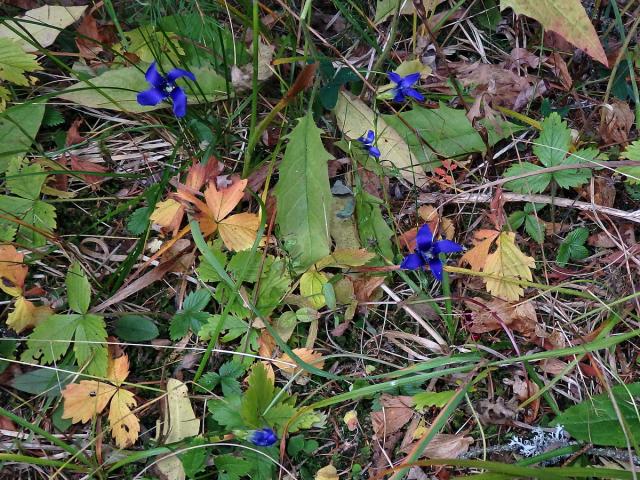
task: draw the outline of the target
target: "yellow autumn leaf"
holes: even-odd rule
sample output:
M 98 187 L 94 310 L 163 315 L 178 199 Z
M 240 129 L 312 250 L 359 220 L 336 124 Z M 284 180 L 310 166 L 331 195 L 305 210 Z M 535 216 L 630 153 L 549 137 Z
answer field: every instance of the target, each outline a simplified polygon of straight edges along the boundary
M 14 246 L 10 245 L 0 245 L 0 288 L 8 294 L 14 297 L 21 295 L 24 284 L 28 271 L 27 266 L 23 263 L 24 259 L 24 255 L 18 252 Z
M 256 239 L 258 229 L 260 225 L 260 217 L 252 213 L 240 213 L 229 217 L 220 222 L 218 225 L 219 234 L 227 248 L 234 251 L 239 251 L 246 250 L 252 247 Z
M 87 422 L 102 412 L 109 405 L 109 411 L 108 418 L 111 429 L 111 433 L 118 448 L 126 448 L 132 445 L 137 440 L 140 430 L 140 421 L 132 410 L 137 404 L 133 393 L 122 388 L 121 385 L 129 374 L 129 362 L 126 354 L 116 358 L 110 355 L 107 372 L 107 379 L 110 383 L 91 380 L 83 380 L 77 383 L 67 385 L 61 394 L 64 402 L 62 419 L 71 419 L 72 423 Z
M 322 468 L 317 471 L 315 476 L 315 480 L 340 480 L 336 469 L 333 465 L 329 465 Z
M 300 279 L 300 292 L 304 299 L 310 303 L 313 308 L 318 309 L 322 307 L 326 304 L 326 300 L 322 292 L 324 284 L 328 282 L 327 277 L 322 273 L 315 270 L 310 270 L 305 272 Z
M 47 306 L 36 306 L 31 302 L 27 300 L 23 297 L 19 296 L 16 301 L 14 310 L 8 315 L 7 321 L 7 325 L 19 334 L 26 329 L 34 327 L 53 314 L 53 310 Z
M 110 409 L 108 417 L 112 435 L 115 440 L 116 444 L 119 448 L 126 448 L 134 444 L 138 437 L 140 430 L 140 424 L 138 419 L 135 414 L 131 411 L 137 404 L 133 393 L 123 389 L 118 389 L 114 396 L 111 398 Z
M 524 294 L 524 290 L 517 282 L 520 280 L 532 280 L 531 268 L 535 268 L 535 260 L 531 257 L 527 256 L 521 252 L 515 243 L 515 234 L 510 232 L 503 232 L 498 237 L 496 243 L 496 251 L 487 257 L 483 272 L 500 278 L 485 278 L 486 286 L 487 291 L 497 297 L 507 301 L 516 301 Z
M 150 218 L 154 223 L 166 228 L 173 227 L 177 217 L 183 218 L 184 207 L 180 203 L 173 199 L 170 198 L 158 203 L 150 216 Z
M 324 365 L 324 361 L 321 354 L 308 348 L 297 348 L 292 350 L 294 354 L 298 356 L 302 361 L 319 369 L 322 369 Z M 302 370 L 302 368 L 298 366 L 291 366 L 298 364 L 288 354 L 284 353 L 280 358 L 273 361 L 282 373 L 288 376 L 292 376 Z M 301 374 L 301 376 L 308 375 L 306 371 Z

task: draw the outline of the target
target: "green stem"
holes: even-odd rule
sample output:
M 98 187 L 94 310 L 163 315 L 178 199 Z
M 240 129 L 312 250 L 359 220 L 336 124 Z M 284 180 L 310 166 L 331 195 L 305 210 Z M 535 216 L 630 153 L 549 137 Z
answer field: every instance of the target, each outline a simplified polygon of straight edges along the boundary
M 0 462 L 12 462 L 24 464 L 27 464 L 56 467 L 62 469 L 77 471 L 85 473 L 89 471 L 86 467 L 70 464 L 64 461 L 48 459 L 44 458 L 18 454 L 6 453 L 0 453 Z
M 252 76 L 252 89 L 251 106 L 250 129 L 249 140 L 256 137 L 255 134 L 258 111 L 258 92 L 259 46 L 260 31 L 259 4 L 258 0 L 253 0 L 253 22 L 252 26 L 253 30 L 253 52 L 252 65 L 253 69 Z M 253 150 L 255 146 L 255 140 L 253 145 L 248 144 L 243 166 L 242 177 L 245 178 L 249 175 L 251 168 Z

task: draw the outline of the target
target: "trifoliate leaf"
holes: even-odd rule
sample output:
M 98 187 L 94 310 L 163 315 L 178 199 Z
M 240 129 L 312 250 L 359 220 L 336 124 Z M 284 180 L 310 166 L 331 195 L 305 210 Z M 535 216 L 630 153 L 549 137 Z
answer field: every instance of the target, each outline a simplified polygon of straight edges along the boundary
M 589 255 L 589 250 L 583 245 L 586 243 L 589 233 L 588 229 L 580 227 L 570 232 L 569 232 L 559 247 L 556 259 L 557 264 L 562 267 L 566 265 L 569 260 L 581 260 L 585 258 Z
M 483 272 L 499 278 L 485 278 L 487 291 L 495 296 L 503 299 L 507 301 L 516 301 L 524 294 L 524 290 L 517 282 L 520 280 L 532 280 L 531 268 L 535 268 L 535 260 L 531 257 L 524 255 L 515 244 L 515 233 L 503 232 L 498 237 L 496 243 L 496 251 L 487 257 Z

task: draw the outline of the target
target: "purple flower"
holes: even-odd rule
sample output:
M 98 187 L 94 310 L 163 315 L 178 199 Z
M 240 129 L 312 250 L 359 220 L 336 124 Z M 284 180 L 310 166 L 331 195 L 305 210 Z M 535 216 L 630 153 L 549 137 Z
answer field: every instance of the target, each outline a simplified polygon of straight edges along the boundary
M 413 73 L 403 77 L 394 72 L 388 72 L 388 78 L 396 84 L 391 91 L 395 94 L 393 100 L 396 102 L 401 102 L 405 101 L 406 97 L 411 97 L 420 102 L 425 100 L 424 96 L 414 89 L 413 85 L 420 79 L 420 72 Z
M 151 84 L 151 88 L 137 94 L 137 101 L 140 105 L 147 106 L 154 106 L 171 96 L 173 103 L 173 109 L 174 115 L 178 118 L 184 117 L 186 113 L 187 103 L 187 97 L 183 89 L 175 84 L 176 80 L 182 77 L 186 77 L 195 82 L 195 75 L 188 71 L 177 68 L 170 70 L 165 77 L 158 72 L 156 62 L 152 62 L 145 74 L 146 80 Z
M 270 428 L 262 428 L 264 429 L 255 430 L 250 433 L 247 437 L 248 441 L 257 446 L 267 447 L 273 445 L 278 439 L 276 433 Z
M 407 255 L 402 262 L 400 268 L 404 269 L 415 270 L 423 267 L 428 264 L 432 273 L 437 280 L 442 281 L 443 267 L 443 262 L 439 259 L 439 254 L 459 252 L 463 250 L 462 246 L 450 240 L 442 240 L 434 242 L 433 234 L 426 223 L 419 229 L 416 240 L 417 245 L 414 253 Z
M 367 152 L 372 156 L 376 158 L 379 158 L 381 154 L 380 150 L 375 146 L 373 145 L 375 141 L 375 135 L 372 130 L 368 130 L 366 134 L 356 140 L 361 143 Z

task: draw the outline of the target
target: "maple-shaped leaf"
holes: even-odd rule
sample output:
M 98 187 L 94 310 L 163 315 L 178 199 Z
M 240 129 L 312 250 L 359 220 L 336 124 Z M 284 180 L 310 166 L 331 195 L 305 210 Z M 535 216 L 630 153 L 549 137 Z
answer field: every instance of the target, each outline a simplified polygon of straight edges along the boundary
M 13 329 L 16 333 L 20 333 L 24 330 L 37 326 L 53 314 L 53 310 L 47 306 L 37 306 L 20 295 L 16 301 L 14 310 L 8 315 L 6 324 Z
M 218 231 L 226 247 L 230 250 L 239 251 L 251 248 L 256 239 L 257 233 L 260 223 L 260 219 L 258 215 L 250 213 L 242 213 L 229 216 L 231 212 L 238 204 L 242 200 L 247 183 L 247 179 L 235 181 L 232 185 L 225 189 L 218 190 L 215 182 L 210 182 L 204 193 L 206 204 L 184 188 L 179 188 L 177 196 L 196 206 L 199 210 L 198 219 L 204 236 L 208 236 Z
M 0 245 L 0 288 L 6 293 L 15 297 L 21 295 L 25 280 L 28 272 L 28 268 L 24 263 L 24 255 L 18 252 L 14 246 L 10 245 Z
M 62 419 L 71 419 L 73 423 L 85 423 L 98 415 L 109 405 L 109 413 L 108 417 L 112 435 L 118 448 L 126 448 L 132 445 L 137 440 L 140 429 L 139 420 L 131 409 L 137 405 L 134 394 L 122 388 L 122 384 L 129 374 L 129 362 L 126 354 L 116 358 L 110 355 L 107 373 L 108 383 L 94 380 L 83 380 L 77 383 L 67 385 L 62 393 L 64 403 Z
M 472 270 L 479 272 L 484 268 L 491 246 L 501 232 L 494 230 L 483 229 L 474 233 L 474 240 L 475 246 L 467 251 L 460 259 L 460 264 L 467 263 L 470 265 Z
M 515 234 L 510 232 L 502 232 L 498 237 L 496 241 L 496 251 L 488 256 L 485 263 L 483 271 L 488 274 L 502 278 L 485 278 L 487 291 L 497 297 L 507 301 L 516 301 L 524 294 L 524 289 L 518 284 L 518 280 L 532 280 L 531 268 L 535 268 L 535 260 L 531 257 L 527 256 L 521 252 L 515 243 Z

